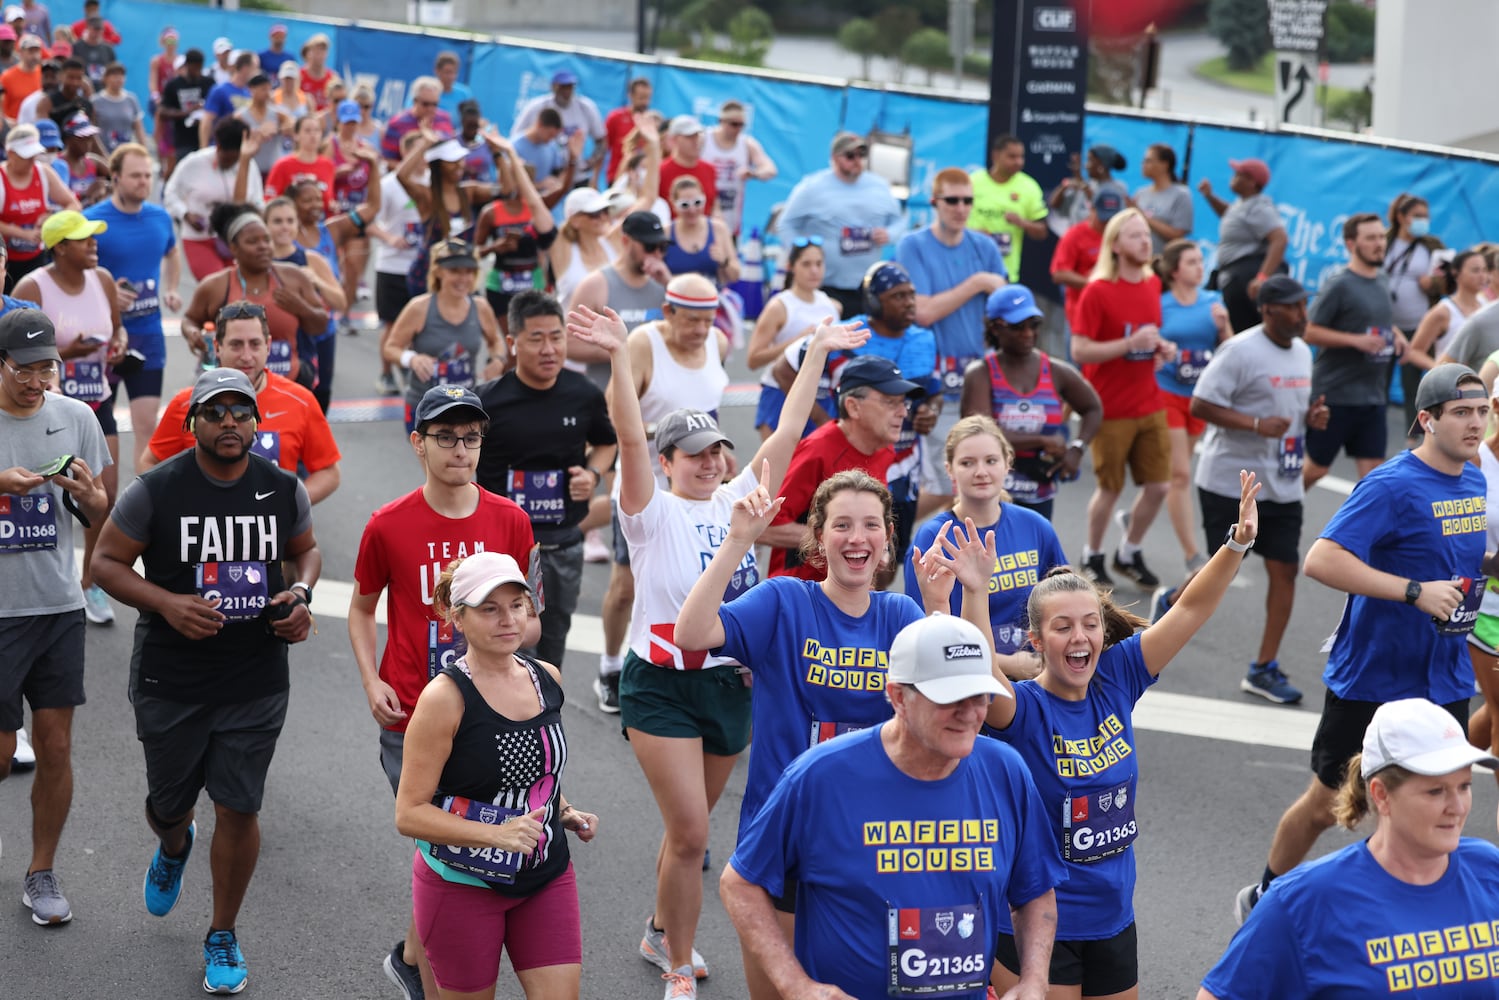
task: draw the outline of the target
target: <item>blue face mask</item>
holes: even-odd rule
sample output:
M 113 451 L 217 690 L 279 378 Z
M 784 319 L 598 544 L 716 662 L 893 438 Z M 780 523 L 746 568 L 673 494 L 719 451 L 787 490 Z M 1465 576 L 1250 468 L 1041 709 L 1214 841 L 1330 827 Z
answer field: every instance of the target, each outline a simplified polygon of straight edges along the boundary
M 1419 238 L 1427 236 L 1430 231 L 1430 220 L 1426 217 L 1415 217 L 1409 220 L 1408 228 L 1412 237 Z

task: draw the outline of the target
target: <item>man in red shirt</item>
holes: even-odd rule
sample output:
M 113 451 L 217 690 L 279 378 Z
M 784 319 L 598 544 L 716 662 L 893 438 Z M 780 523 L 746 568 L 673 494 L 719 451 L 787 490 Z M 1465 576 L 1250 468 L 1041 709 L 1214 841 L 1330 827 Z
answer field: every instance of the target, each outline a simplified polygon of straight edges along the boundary
M 463 655 L 462 634 L 443 621 L 433 604 L 433 590 L 443 570 L 453 561 L 480 551 L 504 553 L 528 568 L 533 590 L 541 603 L 539 560 L 528 515 L 510 499 L 485 491 L 474 482 L 482 441 L 490 425 L 481 400 L 470 390 L 449 384 L 429 388 L 415 409 L 416 425 L 409 441 L 425 472 L 425 485 L 377 509 L 365 526 L 355 562 L 355 589 L 348 616 L 350 640 L 372 715 L 380 726 L 380 760 L 394 793 L 399 783 L 406 725 L 417 699 L 429 679 Z M 438 995 L 413 920 L 403 941 L 397 942 L 384 963 L 386 973 L 409 996 Z M 377 668 L 377 606 L 381 593 L 387 591 L 387 642 Z M 532 616 L 521 645 L 533 646 L 541 636 L 539 618 Z
M 340 485 L 340 454 L 329 425 L 313 393 L 296 382 L 267 370 L 270 348 L 269 328 L 263 308 L 251 303 L 232 303 L 220 309 L 214 324 L 215 352 L 220 367 L 243 371 L 256 391 L 256 401 L 262 418 L 258 424 L 251 450 L 296 476 L 300 466 L 308 472 L 304 484 L 313 505 L 329 496 Z M 187 422 L 192 386 L 180 390 L 169 402 L 152 435 L 141 463 L 141 472 L 195 446 L 196 438 Z
M 771 547 L 769 576 L 792 575 L 811 580 L 822 580 L 826 570 L 803 562 L 798 552 L 807 534 L 805 522 L 815 490 L 826 478 L 846 469 L 862 469 L 884 484 L 895 454 L 894 445 L 901 434 L 911 402 L 927 395 L 923 387 L 905 379 L 892 360 L 876 355 L 862 355 L 844 362 L 839 372 L 838 420 L 828 422 L 796 444 L 780 493 L 785 497 L 780 510 L 759 541 Z
M 71 27 L 75 38 L 83 38 L 90 18 L 100 16 L 100 0 L 85 0 L 83 7 L 84 16 L 73 23 Z M 122 44 L 122 38 L 113 24 L 105 18 L 101 24 L 102 34 L 102 40 L 109 45 L 116 46 Z
M 660 196 L 669 201 L 673 181 L 682 176 L 692 176 L 700 182 L 706 198 L 705 214 L 714 215 L 717 199 L 716 166 L 700 158 L 706 131 L 699 120 L 691 115 L 677 115 L 670 123 L 668 133 L 672 138 L 672 155 L 661 164 L 659 190 Z M 674 218 L 676 211 L 674 204 L 671 210 Z
M 1072 354 L 1103 403 L 1104 421 L 1091 446 L 1097 486 L 1089 502 L 1082 572 L 1096 583 L 1111 584 L 1101 549 L 1109 517 L 1123 488 L 1126 463 L 1140 489 L 1126 522 L 1127 533 L 1113 559 L 1113 569 L 1148 591 L 1160 583 L 1145 565 L 1139 547 L 1168 492 L 1170 477 L 1170 448 L 1165 409 L 1155 378 L 1156 365 L 1175 356 L 1175 346 L 1160 337 L 1162 287 L 1149 268 L 1153 248 L 1148 223 L 1136 208 L 1115 214 L 1103 232 L 1103 252 L 1078 300 L 1071 342 Z
M 1059 240 L 1051 264 L 1051 275 L 1054 282 L 1063 289 L 1065 314 L 1071 331 L 1075 334 L 1078 330 L 1077 303 L 1098 259 L 1103 242 L 1104 227 L 1123 209 L 1123 198 L 1115 189 L 1105 188 L 1095 196 L 1092 209 L 1087 219 L 1070 227 Z
M 623 150 L 624 139 L 635 127 L 635 117 L 649 109 L 653 93 L 651 80 L 642 77 L 630 80 L 628 87 L 628 104 L 610 111 L 605 120 L 607 151 L 607 182 L 612 184 L 626 159 Z

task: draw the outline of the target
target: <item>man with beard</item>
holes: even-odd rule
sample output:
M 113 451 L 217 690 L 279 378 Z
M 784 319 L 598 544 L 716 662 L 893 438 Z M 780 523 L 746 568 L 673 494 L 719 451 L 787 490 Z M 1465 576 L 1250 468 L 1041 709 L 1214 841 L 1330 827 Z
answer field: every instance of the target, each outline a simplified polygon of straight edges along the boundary
M 194 450 L 143 474 L 122 493 L 98 543 L 93 569 L 100 585 L 115 598 L 140 610 L 129 688 L 147 771 L 146 821 L 160 841 L 144 877 L 143 894 L 148 913 L 166 917 L 181 895 L 183 872 L 193 847 L 195 805 L 205 787 L 216 809 L 211 868 L 212 914 L 204 946 L 204 989 L 211 993 L 239 993 L 247 979 L 246 962 L 237 939 L 237 918 L 261 850 L 258 812 L 289 699 L 288 645 L 306 640 L 313 624 L 308 606 L 323 563 L 313 534 L 310 498 L 298 479 L 250 451 L 260 415 L 254 387 L 242 371 L 218 368 L 205 371 L 195 382 L 188 425 L 195 438 Z M 283 576 L 283 560 L 293 565 L 294 583 Z

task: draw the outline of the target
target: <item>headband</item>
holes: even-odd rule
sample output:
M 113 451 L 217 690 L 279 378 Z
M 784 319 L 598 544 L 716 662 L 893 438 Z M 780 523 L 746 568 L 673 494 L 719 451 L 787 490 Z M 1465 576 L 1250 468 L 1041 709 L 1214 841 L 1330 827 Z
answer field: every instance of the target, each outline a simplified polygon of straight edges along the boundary
M 702 296 L 695 296 L 672 290 L 668 288 L 665 298 L 665 303 L 682 308 L 704 310 L 717 310 L 719 299 L 716 292 L 710 295 Z
M 264 221 L 259 214 L 252 212 L 244 212 L 237 216 L 231 221 L 226 230 L 226 242 L 232 243 L 240 232 L 251 224 L 258 223 L 264 226 Z

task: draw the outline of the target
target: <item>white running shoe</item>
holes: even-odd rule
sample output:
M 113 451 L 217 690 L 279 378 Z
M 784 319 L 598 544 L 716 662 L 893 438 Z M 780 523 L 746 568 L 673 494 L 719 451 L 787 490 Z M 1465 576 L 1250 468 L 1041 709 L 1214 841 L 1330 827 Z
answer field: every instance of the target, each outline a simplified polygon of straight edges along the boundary
M 17 740 L 12 762 L 12 769 L 16 771 L 22 771 L 34 769 L 36 762 L 36 758 L 34 750 L 25 729 L 21 727 L 16 734 Z
M 653 918 L 648 918 L 646 929 L 639 948 L 640 955 L 653 965 L 663 970 L 668 978 L 672 973 L 668 949 L 665 938 L 665 932 L 654 927 Z M 694 947 L 692 951 L 693 974 L 696 979 L 705 979 L 708 975 L 708 969 L 704 960 Z
M 115 616 L 107 595 L 96 583 L 84 591 L 86 619 L 94 624 L 105 625 L 114 624 Z

